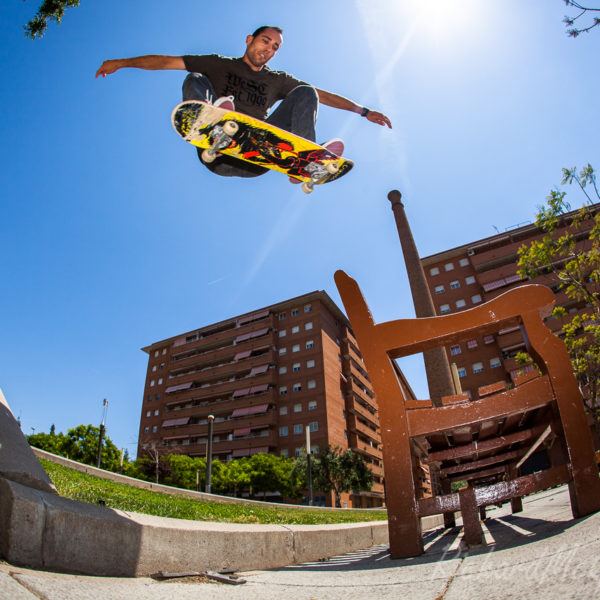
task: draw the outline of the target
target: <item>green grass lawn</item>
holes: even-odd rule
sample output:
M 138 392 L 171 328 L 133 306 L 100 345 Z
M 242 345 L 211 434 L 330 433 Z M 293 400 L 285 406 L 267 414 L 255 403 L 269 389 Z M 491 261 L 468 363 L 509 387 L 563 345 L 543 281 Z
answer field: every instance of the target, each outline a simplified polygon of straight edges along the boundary
M 39 459 L 61 496 L 80 501 L 93 504 L 103 503 L 110 508 L 159 516 L 192 520 L 263 524 L 329 524 L 371 521 L 387 519 L 387 512 L 383 510 L 372 510 L 366 511 L 346 509 L 332 510 L 307 510 L 285 507 L 261 506 L 256 504 L 218 503 L 199 500 L 194 500 L 136 488 L 88 475 L 48 461 Z

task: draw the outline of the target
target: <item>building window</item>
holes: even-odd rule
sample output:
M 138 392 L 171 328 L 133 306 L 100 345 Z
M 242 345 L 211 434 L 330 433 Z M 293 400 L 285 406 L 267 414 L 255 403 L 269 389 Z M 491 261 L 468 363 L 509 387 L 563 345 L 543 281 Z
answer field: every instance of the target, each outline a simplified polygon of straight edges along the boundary
M 155 382 L 156 381 L 152 380 L 150 382 L 150 387 L 154 387 L 155 386 Z
M 287 394 L 287 386 L 281 386 L 279 389 L 279 393 L 280 395 L 284 395 Z
M 158 380 L 158 385 L 162 385 L 163 381 L 162 377 L 161 379 L 160 377 Z
M 435 276 L 439 274 L 439 272 L 440 272 L 438 267 L 432 267 L 434 268 L 430 268 L 430 276 Z
M 309 424 L 309 428 L 310 432 L 314 432 L 318 431 L 318 422 L 312 422 Z
M 315 400 L 310 400 L 308 403 L 308 409 L 309 411 L 314 410 L 317 408 L 317 401 Z
M 298 316 L 299 312 L 298 309 L 292 309 L 291 312 L 291 316 L 293 317 Z
M 476 339 L 472 339 L 467 341 L 467 348 L 470 350 L 475 349 L 478 347 L 478 343 Z
M 483 372 L 483 363 L 481 362 L 475 362 L 477 363 L 473 363 L 472 368 L 474 374 L 480 373 Z
M 145 427 L 144 429 L 144 433 L 147 433 L 145 434 L 149 433 L 149 427 Z
M 469 259 L 467 258 L 462 258 L 459 260 L 459 264 L 461 267 L 465 267 L 469 265 Z
M 457 308 L 461 308 L 466 306 L 466 302 L 464 299 L 460 299 L 456 301 L 456 306 Z
M 497 357 L 493 357 L 495 358 L 490 359 L 490 368 L 496 368 L 501 367 L 501 360 Z
M 147 411 L 146 413 L 146 417 L 150 417 L 151 415 L 151 411 Z
M 489 344 L 494 343 L 495 340 L 493 335 L 486 335 L 484 338 L 484 342 L 485 344 Z
M 475 284 L 476 281 L 474 276 L 467 276 L 465 279 L 465 281 L 466 285 L 470 285 Z
M 461 377 L 462 378 L 467 376 L 467 373 L 466 368 L 462 367 L 460 367 L 457 369 L 459 377 Z
M 156 425 L 152 427 L 152 432 L 155 433 L 157 432 L 157 427 Z
M 303 426 L 300 424 L 295 424 L 293 430 L 295 435 L 298 435 L 303 433 Z
M 480 294 L 476 294 L 471 297 L 471 300 L 474 305 L 475 304 L 482 302 L 482 298 Z
M 156 372 L 157 371 L 157 367 L 155 364 L 152 368 L 152 372 Z
M 287 330 L 283 329 L 279 331 L 279 337 L 281 338 L 286 336 L 286 331 Z
M 299 352 L 300 350 L 300 344 L 296 344 L 292 346 L 292 352 Z
M 312 310 L 312 305 L 310 304 L 308 304 L 304 306 L 304 312 L 307 313 L 311 312 Z
M 288 428 L 287 426 L 283 426 L 279 428 L 279 434 L 281 437 L 288 436 Z
M 297 392 L 301 391 L 302 387 L 300 383 L 295 383 L 293 386 L 293 392 Z
M 314 455 L 319 453 L 319 446 L 317 445 L 311 445 L 311 454 L 313 454 Z
M 312 340 L 308 340 L 305 345 L 306 349 L 312 349 L 314 346 L 314 341 Z
M 279 355 L 281 356 L 286 354 L 286 348 L 284 347 L 279 349 Z
M 280 457 L 284 458 L 288 458 L 288 456 L 289 454 L 287 449 L 282 449 L 280 452 Z
M 293 371 L 296 372 L 300 371 L 301 369 L 301 364 L 299 363 L 294 363 L 293 366 Z
M 450 312 L 450 305 L 448 304 L 444 304 L 440 306 L 440 313 L 443 314 Z
M 436 294 L 440 294 L 445 292 L 445 288 L 444 285 L 439 285 L 435 287 L 434 290 Z
M 455 281 L 450 282 L 450 289 L 456 289 L 460 288 L 460 282 L 457 280 L 453 280 Z
M 310 389 L 315 389 L 316 387 L 316 381 L 314 380 L 309 380 L 307 383 L 307 388 Z
M 446 272 L 454 270 L 454 264 L 451 262 L 444 265 L 444 268 Z
M 308 322 L 306 323 L 305 324 L 305 330 L 312 330 L 313 326 L 313 324 L 312 322 Z
M 300 403 L 296 403 L 298 404 L 294 404 L 293 409 L 293 410 L 295 413 L 302 412 L 302 404 Z
M 154 353 L 154 357 L 158 357 L 159 356 L 159 352 L 157 349 Z
M 147 401 L 150 402 L 152 401 L 152 395 L 148 395 L 147 397 Z
M 154 411 L 154 416 L 159 416 L 159 414 L 160 414 L 158 409 Z
M 287 372 L 287 366 L 281 366 L 279 369 L 279 373 L 280 375 L 288 373 Z
M 306 361 L 306 367 L 309 368 L 314 368 L 315 366 L 315 360 L 311 360 L 313 359 Z
M 281 320 L 284 320 L 286 317 L 286 313 L 284 312 L 282 313 L 280 313 L 278 317 L 280 321 Z
M 279 415 L 287 415 L 288 413 L 288 407 L 286 406 L 280 406 L 279 411 Z
M 303 448 L 301 447 L 297 448 L 295 448 L 295 457 L 297 457 L 301 456 L 301 455 Z
M 456 355 L 461 354 L 461 349 L 460 345 L 454 345 L 450 346 L 450 354 L 452 355 Z

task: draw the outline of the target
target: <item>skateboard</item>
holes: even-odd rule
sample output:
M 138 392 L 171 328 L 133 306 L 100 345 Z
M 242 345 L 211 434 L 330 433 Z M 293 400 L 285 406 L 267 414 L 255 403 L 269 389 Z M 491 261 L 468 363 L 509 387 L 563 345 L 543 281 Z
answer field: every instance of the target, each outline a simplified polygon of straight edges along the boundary
M 201 156 L 204 163 L 210 163 L 221 153 L 253 164 L 284 173 L 303 182 L 302 188 L 305 193 L 311 193 L 315 185 L 330 182 L 343 176 L 353 168 L 353 162 L 330 152 L 322 146 L 284 130 L 247 115 L 217 107 L 201 101 L 189 100 L 178 104 L 172 112 L 171 121 L 178 134 L 186 141 L 204 150 Z

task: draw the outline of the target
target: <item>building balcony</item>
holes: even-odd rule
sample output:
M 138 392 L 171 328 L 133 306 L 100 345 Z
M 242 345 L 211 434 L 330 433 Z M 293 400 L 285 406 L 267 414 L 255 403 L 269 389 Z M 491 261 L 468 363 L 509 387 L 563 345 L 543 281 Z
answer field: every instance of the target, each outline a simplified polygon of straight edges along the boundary
M 381 444 L 381 438 L 379 430 L 368 426 L 361 422 L 355 413 L 352 413 L 347 416 L 348 427 L 350 431 L 354 431 L 363 435 L 371 439 L 378 444 Z
M 379 427 L 379 422 L 377 413 L 373 413 L 367 408 L 361 404 L 353 397 L 346 399 L 346 412 L 350 414 L 355 414 L 363 418 L 373 425 L 373 426 Z
M 166 405 L 174 408 L 178 404 L 184 404 L 192 402 L 199 402 L 213 398 L 221 398 L 232 397 L 235 393 L 237 398 L 242 396 L 241 392 L 245 390 L 252 394 L 251 389 L 256 388 L 273 385 L 276 379 L 275 369 L 269 369 L 266 373 L 253 376 L 249 376 L 231 381 L 216 382 L 211 384 L 201 384 L 197 387 L 190 387 L 186 389 L 181 389 L 165 394 Z M 193 384 L 193 382 L 189 381 L 177 385 Z
M 171 369 L 168 382 L 169 386 L 174 386 L 187 381 L 197 381 L 236 376 L 244 373 L 249 374 L 253 368 L 266 364 L 270 364 L 274 365 L 276 362 L 276 357 L 271 345 L 261 347 L 261 351 L 266 349 L 266 352 L 256 356 L 250 356 L 234 360 L 234 356 L 242 354 L 242 351 L 238 351 L 225 359 L 226 362 L 204 366 L 208 361 L 191 361 L 189 365 L 178 365 L 176 369 Z

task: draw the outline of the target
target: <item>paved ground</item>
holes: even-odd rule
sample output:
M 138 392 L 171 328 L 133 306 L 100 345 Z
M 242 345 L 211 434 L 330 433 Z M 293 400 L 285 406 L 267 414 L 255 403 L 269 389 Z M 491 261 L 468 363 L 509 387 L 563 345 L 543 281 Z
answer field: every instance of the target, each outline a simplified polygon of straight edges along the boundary
M 564 599 L 571 598 L 600 599 L 600 513 L 575 521 L 571 517 L 567 488 L 563 487 L 542 493 L 525 500 L 523 513 L 512 516 L 507 506 L 487 511 L 490 518 L 484 522 L 487 545 L 467 551 L 460 546 L 461 529 L 431 531 L 425 534 L 426 554 L 415 559 L 391 560 L 385 545 L 323 561 L 265 571 L 256 571 L 238 574 L 247 581 L 243 586 L 200 582 L 196 579 L 160 582 L 148 578 L 132 579 L 100 578 L 55 574 L 23 569 L 0 562 L 0 600 L 122 600 L 161 600 L 172 597 L 181 600 L 195 599 L 310 600 L 343 600 L 408 597 L 412 600 L 450 600 L 524 598 Z

